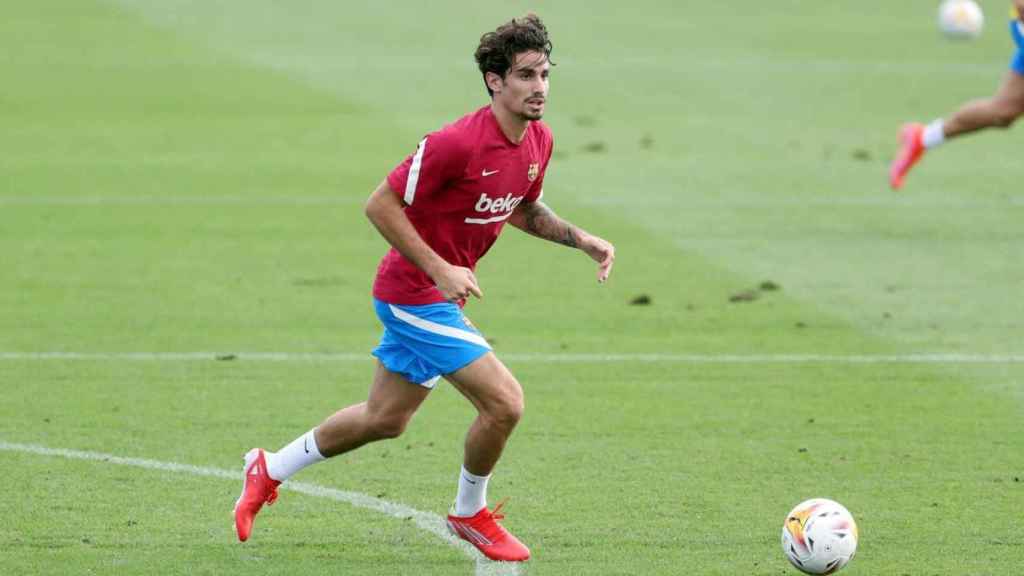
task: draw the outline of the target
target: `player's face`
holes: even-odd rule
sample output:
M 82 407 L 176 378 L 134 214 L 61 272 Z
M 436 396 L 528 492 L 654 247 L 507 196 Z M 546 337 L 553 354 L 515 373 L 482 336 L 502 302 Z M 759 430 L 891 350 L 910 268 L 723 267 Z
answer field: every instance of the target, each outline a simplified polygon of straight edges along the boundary
M 539 120 L 543 115 L 549 88 L 549 74 L 550 64 L 546 56 L 540 52 L 531 51 L 518 54 L 496 90 L 492 85 L 495 100 L 511 112 L 525 120 Z

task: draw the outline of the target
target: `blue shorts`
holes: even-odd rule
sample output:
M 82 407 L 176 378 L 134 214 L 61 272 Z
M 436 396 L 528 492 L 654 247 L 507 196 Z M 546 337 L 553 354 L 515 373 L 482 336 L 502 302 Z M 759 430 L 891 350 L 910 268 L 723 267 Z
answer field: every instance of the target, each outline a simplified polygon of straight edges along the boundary
M 1010 64 L 1010 68 L 1019 74 L 1024 75 L 1024 24 L 1019 20 L 1014 20 L 1010 22 L 1010 32 L 1017 46 L 1017 50 Z
M 459 306 L 449 302 L 417 306 L 395 305 L 374 299 L 375 310 L 385 328 L 379 344 L 372 352 L 388 370 L 399 374 L 414 383 L 432 390 L 440 376 L 459 370 L 490 351 L 491 347 L 479 331 L 468 322 Z

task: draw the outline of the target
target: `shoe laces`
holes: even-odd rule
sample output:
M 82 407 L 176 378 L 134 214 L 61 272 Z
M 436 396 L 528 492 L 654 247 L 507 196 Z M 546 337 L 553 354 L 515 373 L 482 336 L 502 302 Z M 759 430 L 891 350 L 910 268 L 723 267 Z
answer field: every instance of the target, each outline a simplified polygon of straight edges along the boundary
M 489 511 L 489 514 L 494 521 L 501 520 L 505 518 L 504 514 L 500 514 L 500 511 L 505 504 L 508 500 L 508 497 L 501 499 L 494 509 Z
M 506 518 L 500 511 L 508 499 L 506 498 L 497 504 L 493 510 L 486 510 L 486 513 L 482 515 L 479 522 L 476 526 L 489 540 L 496 543 L 503 540 L 507 532 L 497 521 Z

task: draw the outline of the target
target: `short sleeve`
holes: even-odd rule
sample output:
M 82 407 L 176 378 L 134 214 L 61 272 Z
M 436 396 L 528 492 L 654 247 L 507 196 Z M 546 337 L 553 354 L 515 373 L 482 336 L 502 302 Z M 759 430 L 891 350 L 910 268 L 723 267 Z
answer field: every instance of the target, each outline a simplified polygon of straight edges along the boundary
M 462 175 L 468 162 L 469 151 L 462 144 L 457 134 L 451 130 L 442 130 L 430 134 L 421 140 L 416 150 L 394 169 L 387 177 L 388 184 L 402 199 L 406 205 L 426 202 L 443 190 L 448 183 Z

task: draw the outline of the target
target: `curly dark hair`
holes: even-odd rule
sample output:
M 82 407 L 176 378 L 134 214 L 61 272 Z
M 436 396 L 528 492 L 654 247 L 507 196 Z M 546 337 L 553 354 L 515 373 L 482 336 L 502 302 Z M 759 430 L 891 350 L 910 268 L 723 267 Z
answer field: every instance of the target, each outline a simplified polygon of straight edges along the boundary
M 489 71 L 504 78 L 514 61 L 517 54 L 530 51 L 542 52 L 550 61 L 552 46 L 546 27 L 536 14 L 530 12 L 526 17 L 514 19 L 483 35 L 474 55 L 475 59 L 484 78 L 488 94 L 493 96 L 493 92 L 486 83 L 486 75 Z

